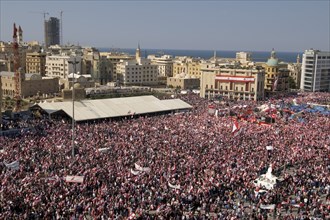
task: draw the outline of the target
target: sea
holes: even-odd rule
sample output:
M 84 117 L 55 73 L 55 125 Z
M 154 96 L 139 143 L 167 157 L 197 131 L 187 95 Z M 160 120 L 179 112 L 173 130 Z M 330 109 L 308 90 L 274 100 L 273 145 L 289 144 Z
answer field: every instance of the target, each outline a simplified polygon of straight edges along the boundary
M 214 56 L 214 50 L 190 50 L 168 49 L 141 49 L 141 56 L 146 57 L 149 55 L 172 55 L 173 57 L 178 56 L 185 56 L 198 58 L 209 59 Z M 296 63 L 298 54 L 302 59 L 302 52 L 284 52 L 276 51 L 276 55 L 279 60 L 284 62 L 291 63 Z M 242 51 L 245 52 L 250 52 L 254 62 L 267 62 L 267 61 L 271 54 L 271 51 Z M 108 48 L 96 48 L 102 52 L 109 52 L 111 51 L 127 53 L 128 54 L 135 55 L 136 48 L 126 48 L 122 49 L 122 48 L 118 49 Z M 236 52 L 242 52 L 240 51 L 234 51 L 216 50 L 216 56 L 222 58 L 236 58 Z

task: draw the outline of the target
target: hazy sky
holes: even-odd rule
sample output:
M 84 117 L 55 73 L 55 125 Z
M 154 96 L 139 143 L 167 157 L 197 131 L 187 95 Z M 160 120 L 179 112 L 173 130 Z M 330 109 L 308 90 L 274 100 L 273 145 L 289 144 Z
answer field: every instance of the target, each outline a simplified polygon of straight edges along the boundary
M 24 41 L 36 40 L 43 43 L 43 11 L 49 12 L 46 18 L 51 16 L 60 18 L 60 11 L 63 11 L 63 38 L 65 43 L 79 44 L 85 46 L 124 48 L 136 48 L 139 42 L 142 49 L 188 49 L 270 51 L 273 47 L 278 51 L 287 51 L 300 52 L 311 48 L 330 51 L 330 0 L 307 0 L 303 1 L 295 0 L 279 0 L 275 1 L 265 0 L 254 1 L 250 0 L 232 1 L 217 0 L 211 1 L 200 0 L 190 1 L 186 0 L 178 1 L 171 0 L 163 1 L 152 0 L 146 1 L 135 0 L 129 1 L 120 0 L 116 1 L 105 0 L 101 1 L 63 1 L 32 1 L 0 0 L 0 41 L 12 41 L 12 27 L 14 22 L 22 26 Z

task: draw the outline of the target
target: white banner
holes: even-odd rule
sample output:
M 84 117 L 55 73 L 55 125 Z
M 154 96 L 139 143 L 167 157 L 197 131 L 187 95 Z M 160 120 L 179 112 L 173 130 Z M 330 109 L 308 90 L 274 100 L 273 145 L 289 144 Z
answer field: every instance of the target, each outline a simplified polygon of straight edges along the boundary
M 83 183 L 84 177 L 85 176 L 67 176 L 64 178 L 66 182 L 81 183 Z
M 273 150 L 273 146 L 266 146 L 266 150 Z
M 8 164 L 5 162 L 4 163 L 7 168 L 14 170 L 19 170 L 19 160 L 18 162 L 17 160 L 13 162 Z
M 152 170 L 148 167 L 142 167 L 135 163 L 134 166 L 135 164 L 135 169 L 141 171 L 145 172 L 149 172 Z
M 134 175 L 139 175 L 141 171 L 135 171 L 132 169 L 129 171 Z
M 100 148 L 99 147 L 98 152 L 105 152 L 111 149 L 109 148 Z
M 262 209 L 275 209 L 275 204 L 265 205 L 261 204 L 260 207 Z
M 169 182 L 168 181 L 168 186 L 171 188 L 176 189 L 180 189 L 180 185 L 173 185 Z

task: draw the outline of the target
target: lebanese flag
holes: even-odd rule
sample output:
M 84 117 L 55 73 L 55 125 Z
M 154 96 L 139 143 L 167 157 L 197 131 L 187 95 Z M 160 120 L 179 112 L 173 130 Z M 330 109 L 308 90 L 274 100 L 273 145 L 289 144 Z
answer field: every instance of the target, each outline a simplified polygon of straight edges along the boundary
M 232 133 L 233 134 L 239 130 L 240 129 L 237 121 L 235 120 L 233 124 Z

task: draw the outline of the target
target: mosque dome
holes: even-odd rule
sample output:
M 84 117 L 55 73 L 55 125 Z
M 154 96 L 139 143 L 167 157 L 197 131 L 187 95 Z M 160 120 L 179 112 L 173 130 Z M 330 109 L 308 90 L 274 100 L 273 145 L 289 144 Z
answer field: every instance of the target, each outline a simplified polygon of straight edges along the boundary
M 266 64 L 268 65 L 266 66 L 272 66 L 273 67 L 278 66 L 278 59 L 274 58 L 269 58 Z

